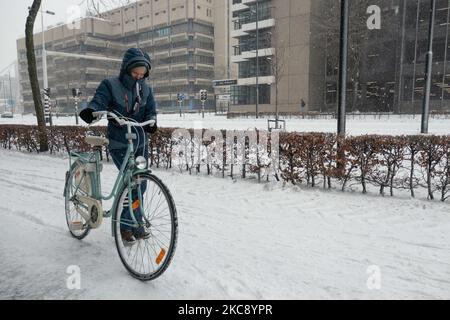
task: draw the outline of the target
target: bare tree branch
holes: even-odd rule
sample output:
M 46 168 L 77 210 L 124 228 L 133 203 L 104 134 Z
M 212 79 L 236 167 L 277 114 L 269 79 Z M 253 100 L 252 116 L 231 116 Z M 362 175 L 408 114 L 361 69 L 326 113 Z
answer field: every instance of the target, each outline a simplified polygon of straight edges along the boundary
M 278 89 L 281 81 L 284 75 L 284 71 L 288 60 L 288 48 L 285 41 L 281 38 L 277 27 L 272 34 L 271 39 L 272 44 L 275 48 L 274 54 L 271 58 L 270 69 L 271 69 L 271 73 L 274 78 L 275 82 L 275 103 L 276 123 L 277 128 L 278 126 L 279 113 L 278 106 Z

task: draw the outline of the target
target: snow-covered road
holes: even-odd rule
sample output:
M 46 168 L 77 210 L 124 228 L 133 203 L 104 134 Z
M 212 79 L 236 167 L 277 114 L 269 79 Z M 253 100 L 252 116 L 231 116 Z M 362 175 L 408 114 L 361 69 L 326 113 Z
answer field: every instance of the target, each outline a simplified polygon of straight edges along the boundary
M 129 276 L 119 260 L 111 234 L 109 220 L 82 241 L 71 238 L 66 227 L 62 191 L 68 159 L 9 151 L 0 149 L 0 299 L 18 298 L 47 299 L 279 299 L 401 299 L 450 298 L 450 204 L 398 196 L 394 198 L 301 188 L 274 183 L 259 184 L 253 182 L 183 174 L 172 171 L 155 171 L 172 191 L 179 214 L 179 243 L 172 263 L 166 273 L 153 282 L 142 283 Z M 81 290 L 67 289 L 68 266 L 79 266 L 81 273 Z M 105 164 L 102 180 L 104 191 L 109 191 L 117 170 L 110 164 Z

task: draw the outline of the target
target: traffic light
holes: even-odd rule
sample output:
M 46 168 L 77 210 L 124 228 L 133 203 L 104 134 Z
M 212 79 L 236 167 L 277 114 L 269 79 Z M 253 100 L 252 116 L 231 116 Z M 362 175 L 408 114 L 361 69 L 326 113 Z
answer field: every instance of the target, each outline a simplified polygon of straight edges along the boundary
M 207 91 L 203 89 L 201 90 L 200 91 L 200 100 L 203 102 L 207 100 Z
M 74 88 L 73 87 L 72 92 L 73 97 L 81 96 L 82 94 L 82 92 L 78 89 Z

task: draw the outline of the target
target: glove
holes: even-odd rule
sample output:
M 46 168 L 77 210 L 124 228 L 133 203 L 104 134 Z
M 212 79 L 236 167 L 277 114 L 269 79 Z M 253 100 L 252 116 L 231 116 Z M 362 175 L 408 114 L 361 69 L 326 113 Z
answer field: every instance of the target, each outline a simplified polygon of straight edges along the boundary
M 90 124 L 95 119 L 93 115 L 94 110 L 89 108 L 82 110 L 79 115 L 86 123 Z
M 144 130 L 148 133 L 153 134 L 157 131 L 158 127 L 157 129 L 157 123 L 155 122 L 156 123 L 152 126 L 148 125 L 144 127 Z

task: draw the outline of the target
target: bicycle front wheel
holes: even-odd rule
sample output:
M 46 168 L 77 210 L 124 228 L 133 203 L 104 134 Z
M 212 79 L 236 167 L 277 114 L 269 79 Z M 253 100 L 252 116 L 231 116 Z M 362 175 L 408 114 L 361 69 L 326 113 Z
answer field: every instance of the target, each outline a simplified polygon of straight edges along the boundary
M 113 216 L 113 230 L 115 241 L 119 256 L 125 267 L 133 277 L 143 281 L 153 280 L 161 275 L 168 267 L 173 257 L 175 251 L 177 240 L 177 230 L 178 224 L 175 204 L 169 190 L 160 179 L 150 173 L 146 173 L 137 175 L 133 177 L 133 185 L 132 198 L 134 203 L 129 203 L 129 194 L 128 187 L 126 184 L 119 194 L 119 201 Z M 122 231 L 127 228 L 133 232 L 138 228 L 130 226 L 131 222 L 129 216 L 125 217 L 129 212 L 128 205 L 132 205 L 133 209 L 140 206 L 140 213 L 134 216 L 140 224 L 140 229 L 145 231 L 148 237 L 138 238 L 134 244 L 130 245 L 122 239 Z

